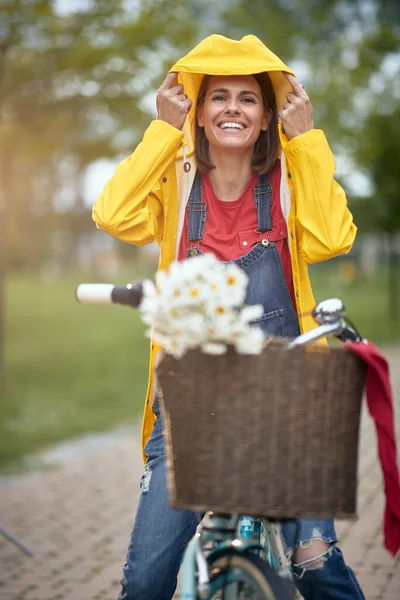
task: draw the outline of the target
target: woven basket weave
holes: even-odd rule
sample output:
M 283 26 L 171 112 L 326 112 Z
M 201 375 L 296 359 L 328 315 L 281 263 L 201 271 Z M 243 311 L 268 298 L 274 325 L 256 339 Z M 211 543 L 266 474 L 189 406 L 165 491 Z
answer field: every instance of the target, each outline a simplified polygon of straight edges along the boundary
M 171 506 L 183 509 L 247 514 L 276 518 L 312 517 L 319 518 L 351 518 L 356 516 L 356 490 L 360 412 L 366 365 L 348 349 L 317 346 L 299 347 L 289 350 L 280 342 L 267 346 L 259 356 L 238 356 L 231 347 L 225 355 L 211 356 L 196 350 L 190 351 L 179 361 L 166 354 L 158 368 L 160 406 L 164 422 Z

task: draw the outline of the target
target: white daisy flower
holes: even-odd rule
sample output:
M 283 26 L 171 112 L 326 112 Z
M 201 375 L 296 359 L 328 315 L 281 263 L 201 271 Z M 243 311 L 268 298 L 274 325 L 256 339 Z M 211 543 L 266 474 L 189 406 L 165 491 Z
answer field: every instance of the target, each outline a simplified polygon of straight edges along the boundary
M 201 349 L 204 353 L 214 355 L 220 355 L 226 353 L 227 349 L 227 348 L 226 344 L 222 343 L 208 342 L 203 344 L 202 343 Z
M 249 323 L 260 319 L 264 312 L 264 307 L 261 305 L 250 305 L 242 308 L 239 315 L 240 319 L 243 323 Z
M 235 343 L 235 347 L 236 351 L 240 354 L 260 354 L 262 350 L 264 344 L 265 336 L 263 332 L 260 328 L 256 327 L 249 327 L 246 333 L 245 333 L 238 338 Z
M 143 321 L 150 326 L 147 333 L 168 352 L 179 358 L 190 348 L 200 348 L 205 352 L 215 354 L 225 352 L 228 344 L 233 344 L 239 353 L 254 353 L 261 350 L 264 339 L 262 331 L 249 325 L 260 317 L 263 311 L 262 306 L 243 307 L 248 281 L 247 275 L 236 265 L 221 263 L 210 253 L 172 264 L 168 271 L 162 271 L 157 274 L 156 285 L 151 282 L 144 282 L 144 296 L 140 308 Z

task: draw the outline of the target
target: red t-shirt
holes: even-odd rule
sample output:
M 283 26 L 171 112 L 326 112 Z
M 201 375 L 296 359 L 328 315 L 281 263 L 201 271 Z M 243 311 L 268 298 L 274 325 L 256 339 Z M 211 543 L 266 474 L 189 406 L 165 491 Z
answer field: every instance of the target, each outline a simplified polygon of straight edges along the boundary
M 202 201 L 207 204 L 207 214 L 203 241 L 198 245 L 203 253 L 212 253 L 218 260 L 229 261 L 239 258 L 251 250 L 264 237 L 256 231 L 258 222 L 257 209 L 254 199 L 253 188 L 258 182 L 257 173 L 253 175 L 239 199 L 235 201 L 222 201 L 215 194 L 209 177 L 206 173 L 202 178 Z M 280 202 L 280 183 L 281 173 L 280 160 L 276 165 L 270 175 L 270 181 L 272 188 L 271 215 L 273 231 L 268 234 L 268 239 L 274 242 L 280 257 L 284 274 L 293 305 L 296 308 L 292 276 L 291 261 L 287 238 L 287 226 L 282 214 Z M 191 245 L 188 241 L 188 215 L 187 209 L 179 247 L 178 260 L 184 260 Z

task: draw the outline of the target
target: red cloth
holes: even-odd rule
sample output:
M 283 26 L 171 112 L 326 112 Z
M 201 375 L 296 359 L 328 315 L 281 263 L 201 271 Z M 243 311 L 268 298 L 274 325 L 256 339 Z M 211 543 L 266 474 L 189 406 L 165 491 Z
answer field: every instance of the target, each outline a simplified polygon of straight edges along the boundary
M 207 212 L 204 239 L 199 246 L 204 253 L 212 253 L 219 261 L 229 261 L 243 256 L 260 241 L 260 233 L 256 233 L 257 225 L 257 210 L 254 200 L 253 188 L 257 183 L 257 174 L 253 175 L 240 198 L 232 202 L 220 200 L 215 194 L 209 177 L 206 173 L 202 178 L 202 199 L 207 205 Z M 280 257 L 285 278 L 294 308 L 296 307 L 292 274 L 290 253 L 287 240 L 288 234 L 287 225 L 282 214 L 280 202 L 280 183 L 281 173 L 280 160 L 270 174 L 270 182 L 272 187 L 271 216 L 273 230 L 269 235 L 269 239 L 275 243 Z M 178 260 L 185 260 L 190 244 L 188 240 L 188 233 L 187 210 L 179 247 Z
M 396 455 L 396 440 L 395 436 L 393 402 L 388 363 L 385 358 L 373 344 L 367 343 L 350 343 L 346 346 L 368 364 L 366 387 L 367 403 L 370 414 L 374 420 L 377 432 L 378 450 L 383 475 L 386 500 L 384 519 L 384 540 L 386 548 L 394 555 L 400 550 L 400 481 Z

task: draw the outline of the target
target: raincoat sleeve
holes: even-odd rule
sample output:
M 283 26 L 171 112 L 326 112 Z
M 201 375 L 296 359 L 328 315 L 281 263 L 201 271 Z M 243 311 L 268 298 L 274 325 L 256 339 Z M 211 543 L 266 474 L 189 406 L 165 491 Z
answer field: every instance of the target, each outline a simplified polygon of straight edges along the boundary
M 92 216 L 98 228 L 125 242 L 141 246 L 155 241 L 160 242 L 163 232 L 163 212 L 164 192 L 161 180 L 164 174 L 175 161 L 178 149 L 183 143 L 183 133 L 166 122 L 159 120 L 154 120 L 146 131 L 142 141 L 137 147 L 133 154 L 120 163 L 113 176 L 108 182 L 94 204 Z
M 298 246 L 305 260 L 309 263 L 317 263 L 348 252 L 351 248 L 357 231 L 352 215 L 348 208 L 345 192 L 334 179 L 335 161 L 324 134 L 322 130 L 313 130 L 294 138 L 285 144 L 284 151 L 287 163 L 288 181 L 294 203 L 296 233 Z

